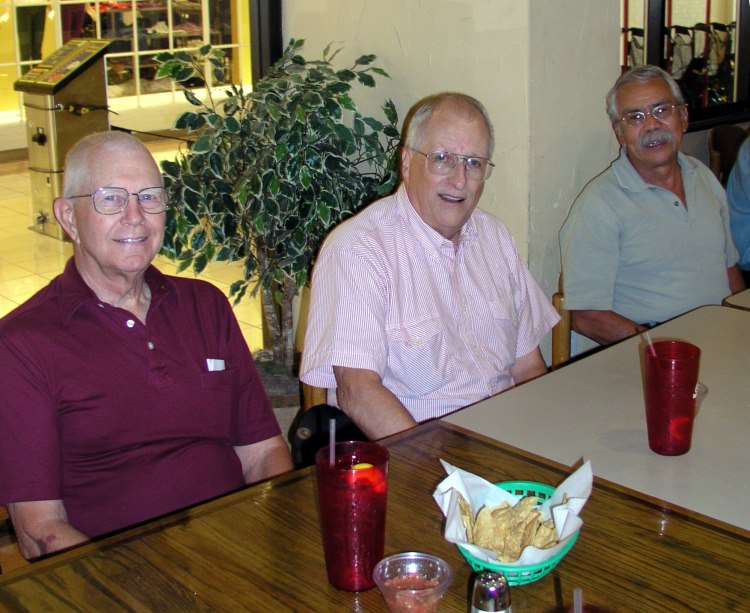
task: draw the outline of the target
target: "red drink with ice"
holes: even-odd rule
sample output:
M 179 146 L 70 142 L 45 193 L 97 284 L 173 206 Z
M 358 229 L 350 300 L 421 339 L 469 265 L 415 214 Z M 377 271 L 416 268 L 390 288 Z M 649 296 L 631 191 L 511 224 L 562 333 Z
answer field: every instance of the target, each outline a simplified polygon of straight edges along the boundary
M 691 446 L 693 426 L 695 414 L 695 393 L 699 367 L 700 349 L 690 343 L 679 341 L 659 341 L 645 347 L 645 400 L 649 446 L 655 452 L 664 455 L 680 455 L 688 452 Z
M 329 446 L 319 450 L 316 457 L 320 519 L 327 572 L 330 583 L 339 589 L 350 591 L 360 591 L 375 587 L 372 575 L 375 566 L 384 554 L 388 464 L 389 452 L 375 443 L 357 442 L 336 443 L 333 466 L 329 464 Z

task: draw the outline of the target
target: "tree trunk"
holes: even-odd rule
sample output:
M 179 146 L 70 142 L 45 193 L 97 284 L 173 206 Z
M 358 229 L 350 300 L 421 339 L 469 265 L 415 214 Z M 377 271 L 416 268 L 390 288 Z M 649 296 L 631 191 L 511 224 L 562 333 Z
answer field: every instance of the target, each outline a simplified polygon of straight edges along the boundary
M 293 368 L 294 354 L 293 311 L 293 303 L 296 292 L 296 283 L 291 279 L 285 278 L 282 286 L 275 285 L 272 290 L 263 289 L 261 293 L 263 313 L 267 323 L 271 338 L 274 361 L 282 365 L 291 373 Z M 281 291 L 281 304 L 277 303 L 273 298 L 275 291 Z

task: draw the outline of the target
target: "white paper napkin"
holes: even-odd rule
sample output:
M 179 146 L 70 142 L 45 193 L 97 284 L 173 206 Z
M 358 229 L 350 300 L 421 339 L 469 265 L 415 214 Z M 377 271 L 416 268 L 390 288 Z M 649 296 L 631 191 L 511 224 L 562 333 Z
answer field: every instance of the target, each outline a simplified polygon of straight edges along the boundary
M 513 506 L 521 499 L 484 479 L 441 460 L 442 464 L 448 475 L 436 488 L 433 497 L 446 518 L 444 536 L 450 542 L 459 544 L 480 560 L 487 562 L 498 563 L 497 555 L 492 551 L 467 542 L 466 537 L 466 529 L 460 515 L 457 492 L 461 494 L 470 504 L 475 517 L 480 508 L 485 505 L 493 507 L 506 502 Z M 526 547 L 516 562 L 499 562 L 504 565 L 517 566 L 540 563 L 554 556 L 564 545 L 566 540 L 584 524 L 578 515 L 591 494 L 593 482 L 593 475 L 590 463 L 587 461 L 564 481 L 539 508 L 545 520 L 553 518 L 559 542 L 556 546 L 548 549 L 539 549 L 532 546 Z M 563 499 L 566 495 L 568 500 L 563 504 Z

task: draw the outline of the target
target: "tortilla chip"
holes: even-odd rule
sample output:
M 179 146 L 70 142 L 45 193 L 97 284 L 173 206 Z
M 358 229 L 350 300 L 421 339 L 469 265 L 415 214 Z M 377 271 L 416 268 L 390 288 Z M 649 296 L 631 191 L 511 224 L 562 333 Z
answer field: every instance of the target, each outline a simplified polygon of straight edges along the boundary
M 532 545 L 540 549 L 546 549 L 552 547 L 558 543 L 557 535 L 554 524 L 554 520 L 550 519 L 540 525 L 537 530 L 532 542 Z
M 460 492 L 458 492 L 458 502 L 461 519 L 467 533 L 466 540 L 470 543 L 474 542 L 474 518 L 470 503 L 466 500 Z

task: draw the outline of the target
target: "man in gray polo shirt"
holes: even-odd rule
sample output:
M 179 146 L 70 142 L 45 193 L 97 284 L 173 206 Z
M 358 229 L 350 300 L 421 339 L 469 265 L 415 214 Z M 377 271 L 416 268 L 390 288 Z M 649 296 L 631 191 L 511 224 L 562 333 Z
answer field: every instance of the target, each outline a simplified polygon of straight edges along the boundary
M 577 198 L 560 232 L 565 307 L 572 312 L 573 330 L 603 345 L 634 335 L 653 325 L 702 305 L 719 304 L 724 297 L 745 287 L 737 265 L 738 255 L 731 238 L 726 194 L 709 169 L 697 160 L 678 151 L 689 122 L 680 88 L 668 74 L 656 66 L 641 66 L 622 75 L 607 96 L 607 111 L 621 149 L 619 157 L 601 174 L 592 180 Z

